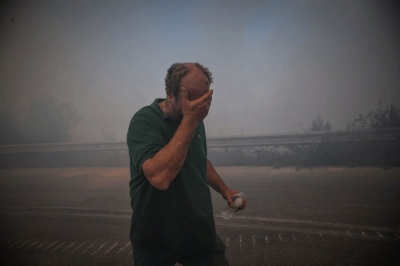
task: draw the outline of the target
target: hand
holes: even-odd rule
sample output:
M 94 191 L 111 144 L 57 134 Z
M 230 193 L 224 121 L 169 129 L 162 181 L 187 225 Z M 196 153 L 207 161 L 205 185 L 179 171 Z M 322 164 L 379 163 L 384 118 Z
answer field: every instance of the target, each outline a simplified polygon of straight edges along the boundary
M 232 197 L 235 195 L 240 193 L 240 191 L 234 190 L 232 190 L 228 188 L 224 193 L 222 196 L 227 201 L 228 205 L 232 208 L 234 207 Z M 242 205 L 239 207 L 237 211 L 246 209 L 247 203 L 247 199 L 245 198 L 244 197 Z
M 184 87 L 181 88 L 182 102 L 182 112 L 183 118 L 187 118 L 191 121 L 196 123 L 196 125 L 204 119 L 208 114 L 212 99 L 213 90 L 210 90 L 202 96 L 196 100 L 190 101 L 187 89 Z

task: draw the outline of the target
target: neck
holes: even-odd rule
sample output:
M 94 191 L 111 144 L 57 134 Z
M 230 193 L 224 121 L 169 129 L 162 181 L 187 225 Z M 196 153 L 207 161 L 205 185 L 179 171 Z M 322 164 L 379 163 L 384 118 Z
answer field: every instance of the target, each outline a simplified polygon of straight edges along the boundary
M 161 109 L 165 116 L 166 115 L 167 116 L 166 108 L 165 104 L 166 100 L 165 100 L 161 102 L 160 101 L 159 105 Z
M 170 108 L 167 102 L 167 100 L 165 100 L 161 102 L 160 105 L 161 108 L 164 114 L 168 117 L 172 117 L 171 114 Z

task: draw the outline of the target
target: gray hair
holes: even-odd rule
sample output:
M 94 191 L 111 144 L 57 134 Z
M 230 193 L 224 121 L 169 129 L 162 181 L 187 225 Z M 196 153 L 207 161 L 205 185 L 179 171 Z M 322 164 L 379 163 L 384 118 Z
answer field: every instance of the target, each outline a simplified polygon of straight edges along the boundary
M 168 88 L 176 98 L 179 95 L 181 79 L 189 72 L 190 68 L 187 64 L 193 64 L 193 66 L 198 68 L 200 70 L 207 76 L 210 85 L 213 81 L 212 73 L 208 70 L 208 68 L 199 63 L 173 63 L 167 72 L 167 76 L 165 78 L 165 83 L 166 89 Z

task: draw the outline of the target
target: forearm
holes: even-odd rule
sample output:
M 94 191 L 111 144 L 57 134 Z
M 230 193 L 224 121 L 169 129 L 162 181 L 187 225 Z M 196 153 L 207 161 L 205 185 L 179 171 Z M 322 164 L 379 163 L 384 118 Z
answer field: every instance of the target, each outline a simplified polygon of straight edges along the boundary
M 197 124 L 187 119 L 183 119 L 176 132 L 168 144 L 155 154 L 155 156 L 145 161 L 142 166 L 143 172 L 151 184 L 158 189 L 162 190 L 166 190 L 182 168 Z
M 228 205 L 232 207 L 233 209 L 233 204 L 232 197 L 240 192 L 237 190 L 233 190 L 227 187 L 225 183 L 222 179 L 218 174 L 213 166 L 209 160 L 207 158 L 207 183 L 216 191 L 221 194 L 223 198 L 227 201 Z M 247 204 L 247 200 L 245 198 L 243 204 L 239 207 L 239 211 L 245 209 Z
M 219 193 L 225 198 L 225 193 L 227 190 L 228 189 L 225 183 L 216 171 L 211 162 L 207 159 L 207 175 L 206 179 L 209 186 L 210 186 L 216 191 Z

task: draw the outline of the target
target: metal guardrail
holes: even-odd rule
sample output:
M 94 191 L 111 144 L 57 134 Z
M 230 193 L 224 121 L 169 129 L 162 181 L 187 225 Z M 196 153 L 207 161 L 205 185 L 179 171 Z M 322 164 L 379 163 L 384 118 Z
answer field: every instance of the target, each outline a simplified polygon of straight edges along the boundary
M 289 133 L 291 134 L 263 135 L 242 136 L 222 137 L 215 137 L 207 138 L 207 148 L 241 147 L 262 146 L 302 145 L 316 143 L 320 142 L 327 138 L 331 141 L 337 141 L 384 140 L 393 140 L 400 139 L 400 128 L 390 128 L 388 129 L 374 129 L 355 131 L 333 132 Z M 100 142 L 98 143 L 60 143 L 38 144 L 14 145 L 4 145 L 0 146 L 0 154 L 27 153 L 58 152 L 89 151 L 128 151 L 126 142 Z
M 207 144 L 209 148 L 229 147 L 258 146 L 304 145 L 308 144 L 317 143 L 327 139 L 331 141 L 349 141 L 372 140 L 394 140 L 400 138 L 400 128 L 394 128 L 390 129 L 374 129 L 354 131 L 334 132 L 325 131 L 323 132 L 297 133 L 270 135 L 238 136 L 240 137 L 223 137 L 207 139 Z

